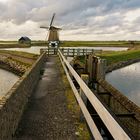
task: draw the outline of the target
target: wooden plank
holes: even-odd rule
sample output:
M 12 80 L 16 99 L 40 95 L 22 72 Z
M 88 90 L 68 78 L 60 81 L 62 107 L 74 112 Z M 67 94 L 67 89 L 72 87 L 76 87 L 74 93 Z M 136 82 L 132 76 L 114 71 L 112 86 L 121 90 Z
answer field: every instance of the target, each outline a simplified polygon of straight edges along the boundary
M 73 58 L 75 54 L 75 49 L 73 49 Z
M 96 140 L 103 140 L 103 139 L 94 122 L 84 103 L 79 94 L 74 84 L 73 83 L 72 79 L 71 79 L 67 69 L 66 66 L 65 66 L 63 61 L 62 60 L 61 56 L 59 55 L 62 65 L 64 69 L 69 82 L 76 98 L 78 103 L 79 103 L 79 104 L 84 115 L 90 129 L 92 134 L 95 139 Z
M 122 128 L 116 121 L 112 116 L 102 104 L 94 94 L 83 81 L 75 71 L 66 59 L 65 59 L 60 50 L 59 49 L 59 53 L 63 60 L 66 65 L 71 73 L 74 77 L 82 89 L 92 105 L 104 123 L 115 140 L 131 140 L 130 138 Z
M 125 118 L 130 118 L 134 117 L 135 114 L 133 113 L 128 113 L 124 114 L 114 114 L 118 117 Z M 91 116 L 95 118 L 99 118 L 99 115 L 97 114 L 91 114 Z

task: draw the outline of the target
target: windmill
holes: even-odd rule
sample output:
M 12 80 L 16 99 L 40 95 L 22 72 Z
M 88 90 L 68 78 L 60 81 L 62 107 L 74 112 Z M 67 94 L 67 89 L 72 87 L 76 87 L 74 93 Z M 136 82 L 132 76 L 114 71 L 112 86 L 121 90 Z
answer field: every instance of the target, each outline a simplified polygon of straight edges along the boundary
M 59 44 L 60 40 L 59 39 L 59 30 L 61 30 L 61 28 L 54 27 L 53 24 L 54 19 L 55 15 L 55 13 L 54 13 L 51 20 L 49 27 L 42 26 L 39 28 L 43 28 L 48 30 L 47 38 L 49 39 L 47 39 L 49 43 L 49 47 L 57 48 Z

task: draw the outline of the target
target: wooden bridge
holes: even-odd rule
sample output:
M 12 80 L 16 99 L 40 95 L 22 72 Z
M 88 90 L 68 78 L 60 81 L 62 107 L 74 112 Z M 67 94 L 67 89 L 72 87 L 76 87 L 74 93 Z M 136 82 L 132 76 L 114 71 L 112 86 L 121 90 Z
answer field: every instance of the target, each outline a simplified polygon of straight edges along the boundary
M 56 139 L 55 134 L 59 139 L 77 139 L 73 136 L 70 138 L 68 133 L 58 132 L 62 133 L 60 138 L 58 136 L 55 132 L 47 132 L 50 133 L 54 133 L 49 136 L 48 137 L 44 129 L 46 125 L 50 130 L 54 131 L 56 126 L 57 123 L 60 125 L 66 121 L 62 120 L 58 123 L 57 120 L 57 114 L 64 118 L 64 116 L 60 110 L 61 109 L 61 105 L 64 106 L 64 100 L 60 93 L 58 96 L 57 92 L 63 92 L 63 84 L 54 85 L 54 82 L 61 80 L 56 73 L 61 74 L 57 70 L 58 68 L 55 63 L 53 63 L 55 57 L 59 57 L 64 70 L 70 85 L 81 110 L 81 118 L 85 118 L 86 122 L 88 126 L 93 139 L 98 140 L 106 139 L 125 140 L 140 140 L 140 108 L 130 101 L 104 79 L 105 73 L 104 69 L 105 67 L 105 61 L 95 56 L 91 55 L 88 56 L 85 71 L 83 75 L 79 75 L 66 59 L 67 56 L 84 55 L 95 52 L 94 50 L 80 50 L 68 49 L 66 52 L 66 49 L 41 49 L 41 53 L 40 57 L 36 63 L 29 72 L 24 75 L 24 79 L 18 83 L 17 93 L 15 89 L 12 93 L 7 94 L 8 98 L 15 93 L 13 99 L 18 97 L 21 93 L 25 96 L 20 99 L 21 103 L 20 104 L 13 104 L 13 100 L 11 99 L 6 103 L 5 107 L 6 111 L 10 109 L 6 107 L 11 106 L 11 102 L 15 108 L 15 112 L 18 111 L 19 114 L 16 120 L 14 114 L 12 116 L 7 122 L 7 127 L 14 126 L 10 131 L 6 130 L 7 129 L 1 131 L 0 139 L 4 140 L 14 134 L 15 134 L 16 129 L 18 133 L 14 136 L 14 139 L 39 139 L 46 140 L 43 138 Z M 16 110 L 19 108 L 23 110 L 28 101 L 28 97 L 30 97 L 30 95 L 32 100 L 25 112 L 21 120 L 20 118 L 24 111 Z M 34 84 L 29 88 L 25 90 L 26 86 L 30 87 L 29 86 L 29 81 Z M 31 95 L 37 83 L 38 83 L 36 90 L 32 96 Z M 37 129 L 38 126 L 35 126 L 35 122 L 39 120 L 39 128 Z M 52 115 L 53 113 L 55 119 L 51 123 Z M 63 110 L 63 114 L 69 114 L 69 112 Z M 61 131 L 65 131 L 65 129 L 72 129 L 70 128 L 61 129 Z M 56 98 L 50 93 L 55 93 Z M 40 78 L 40 69 L 42 74 L 41 78 Z M 1 115 L 8 118 L 8 115 Z M 39 137 L 36 136 L 38 132 L 39 130 Z M 51 62 L 48 62 L 49 58 L 51 58 Z M 51 119 L 47 122 L 47 117 Z M 32 130 L 32 124 L 33 126 L 35 130 Z M 53 69 L 49 69 L 49 68 L 53 66 Z M 40 83 L 36 82 L 40 79 Z M 24 100 L 24 105 L 21 101 Z M 46 105 L 46 110 L 43 105 Z M 50 104 L 49 108 L 47 104 Z M 55 88 L 58 90 L 56 92 Z M 5 96 L 4 100 L 7 98 Z M 4 121 L 4 117 L 2 118 Z M 56 124 L 52 124 L 55 122 Z M 66 125 L 67 127 L 70 125 Z M 52 81 L 50 80 L 55 79 Z

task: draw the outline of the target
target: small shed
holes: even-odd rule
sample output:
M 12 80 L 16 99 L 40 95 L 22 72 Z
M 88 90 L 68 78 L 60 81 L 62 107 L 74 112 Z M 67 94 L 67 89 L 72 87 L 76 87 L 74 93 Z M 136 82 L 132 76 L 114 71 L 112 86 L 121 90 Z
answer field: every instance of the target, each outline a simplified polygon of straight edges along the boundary
M 21 44 L 31 44 L 31 39 L 25 36 L 26 37 L 22 37 L 17 41 Z

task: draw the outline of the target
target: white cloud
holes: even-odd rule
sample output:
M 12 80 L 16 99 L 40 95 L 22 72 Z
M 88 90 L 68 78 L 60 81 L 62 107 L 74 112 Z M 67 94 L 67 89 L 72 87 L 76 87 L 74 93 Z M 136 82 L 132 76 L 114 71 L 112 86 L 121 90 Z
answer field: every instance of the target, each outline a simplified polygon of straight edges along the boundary
M 5 3 L 9 0 L 0 0 L 0 3 Z
M 39 0 L 41 1 L 35 0 L 0 0 L 0 30 L 2 34 L 0 34 L 0 39 L 16 39 L 20 36 L 26 35 L 31 37 L 33 39 L 45 39 L 46 31 L 39 28 L 40 25 L 49 25 L 50 20 L 53 13 L 56 13 L 54 24 L 60 27 L 63 27 L 63 31 L 59 34 L 61 39 L 76 40 L 108 40 L 112 39 L 116 40 L 127 39 L 139 39 L 140 33 L 139 34 L 140 26 L 139 28 L 140 14 L 140 0 L 112 0 L 114 1 L 108 0 L 70 0 L 72 1 L 66 0 Z
M 125 19 L 124 20 L 128 22 L 131 22 L 135 20 L 140 17 L 140 8 L 138 9 L 135 10 L 135 9 L 127 12 L 125 15 Z

